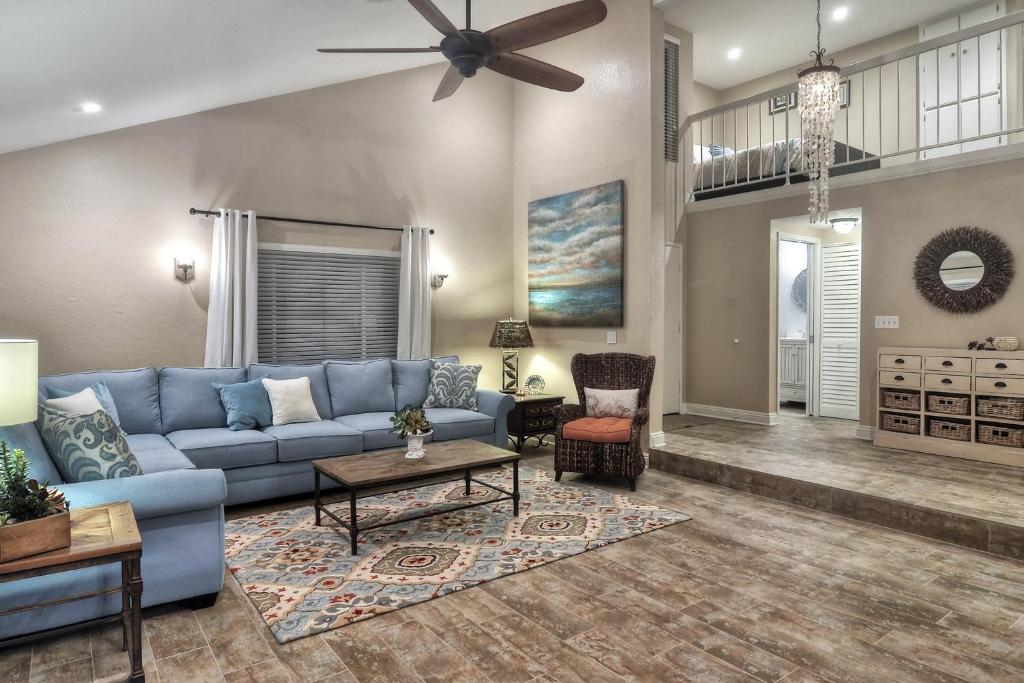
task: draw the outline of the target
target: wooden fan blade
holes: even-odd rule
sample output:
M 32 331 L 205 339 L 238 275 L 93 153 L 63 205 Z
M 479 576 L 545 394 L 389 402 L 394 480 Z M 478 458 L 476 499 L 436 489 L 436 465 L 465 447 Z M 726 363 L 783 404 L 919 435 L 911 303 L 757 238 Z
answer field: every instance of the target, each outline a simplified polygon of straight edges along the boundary
M 547 88 L 567 92 L 576 91 L 584 82 L 584 78 L 576 74 L 547 63 L 516 53 L 503 53 L 488 64 L 487 68 L 512 78 Z
M 454 94 L 465 79 L 456 67 L 452 64 L 446 72 L 441 81 L 434 95 L 433 100 L 435 102 L 449 97 Z
M 433 27 L 446 36 L 458 33 L 458 29 L 436 6 L 431 0 L 407 0 Z
M 316 49 L 321 53 L 428 53 L 441 51 L 440 47 L 429 47 L 425 48 L 328 48 Z
M 490 30 L 485 34 L 491 39 L 497 52 L 509 52 L 523 49 L 550 41 L 586 29 L 603 21 L 607 15 L 607 8 L 602 0 L 581 0 L 522 18 Z

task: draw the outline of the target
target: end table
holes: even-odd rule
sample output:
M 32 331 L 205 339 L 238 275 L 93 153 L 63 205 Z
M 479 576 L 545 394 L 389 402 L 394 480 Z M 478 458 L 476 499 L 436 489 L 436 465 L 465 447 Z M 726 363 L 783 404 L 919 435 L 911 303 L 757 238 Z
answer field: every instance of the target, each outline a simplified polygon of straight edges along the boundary
M 141 611 L 142 580 L 140 567 L 142 542 L 131 505 L 123 501 L 71 510 L 71 545 L 66 548 L 26 557 L 0 564 L 0 583 L 9 582 L 113 563 L 121 563 L 121 585 L 95 591 L 0 611 L 0 617 L 78 600 L 118 593 L 122 594 L 122 609 L 118 614 L 47 630 L 0 640 L 0 647 L 18 644 L 95 625 L 120 621 L 123 629 L 123 648 L 129 652 L 130 667 L 129 682 L 144 683 L 145 677 L 142 662 L 141 630 L 142 626 Z
M 538 447 L 543 446 L 545 437 L 554 435 L 557 421 L 555 411 L 563 402 L 564 396 L 541 394 L 534 395 L 514 395 L 516 405 L 508 415 L 507 422 L 509 437 L 512 441 L 516 451 L 520 453 L 528 438 L 536 438 Z

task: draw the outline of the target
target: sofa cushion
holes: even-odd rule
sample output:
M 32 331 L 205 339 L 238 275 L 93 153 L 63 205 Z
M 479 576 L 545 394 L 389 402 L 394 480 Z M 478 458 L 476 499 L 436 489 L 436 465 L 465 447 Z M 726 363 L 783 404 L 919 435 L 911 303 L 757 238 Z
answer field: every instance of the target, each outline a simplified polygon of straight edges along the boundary
M 157 434 L 163 433 L 157 370 L 152 367 L 134 370 L 87 372 L 43 377 L 39 379 L 40 391 L 47 397 L 52 390 L 65 391 L 74 393 L 101 381 L 107 386 L 117 410 L 120 427 L 128 434 L 152 433 Z
M 0 427 L 0 440 L 6 442 L 10 450 L 19 449 L 23 450 L 28 461 L 28 475 L 42 484 L 59 484 L 64 482 L 57 468 L 50 456 L 34 422 L 5 427 Z
M 175 448 L 164 436 L 156 434 L 138 434 L 125 437 L 129 446 L 140 464 L 144 474 L 185 469 L 196 469 L 194 464 L 180 451 Z
M 227 427 L 227 416 L 215 384 L 234 384 L 246 381 L 246 370 L 239 368 L 184 368 L 166 367 L 159 370 L 160 407 L 165 433 L 188 430 Z
M 392 379 L 394 388 L 396 409 L 400 409 L 408 405 L 418 408 L 422 406 L 427 396 L 430 377 L 430 360 L 391 360 Z
M 131 451 L 124 434 L 107 412 L 101 409 L 87 415 L 77 415 L 42 406 L 39 410 L 38 426 L 44 443 L 65 482 L 84 482 L 137 476 L 142 474 L 141 466 Z
M 351 454 L 361 452 L 363 443 L 363 436 L 359 431 L 336 422 L 329 421 L 297 423 L 264 428 L 264 433 L 278 440 L 278 462 L 286 462 Z
M 332 417 L 388 411 L 392 413 L 396 410 L 395 395 L 392 384 L 391 363 L 387 358 L 368 361 L 329 361 L 324 363 L 331 397 Z
M 313 400 L 321 419 L 329 420 L 331 416 L 331 399 L 328 387 L 326 372 L 323 364 L 311 365 L 286 365 L 250 364 L 248 368 L 248 376 L 250 380 L 254 380 L 266 378 L 276 380 L 296 379 L 302 377 L 308 377 L 310 381 L 310 388 Z
M 274 438 L 262 432 L 253 430 L 232 431 L 225 427 L 175 431 L 167 435 L 168 440 L 199 468 L 208 468 L 226 469 L 277 462 L 277 443 Z
M 427 419 L 432 423 L 434 440 L 440 441 L 491 435 L 494 433 L 494 418 L 483 413 L 455 408 L 426 408 L 425 412 Z
M 632 423 L 632 419 L 617 417 L 585 417 L 568 422 L 563 426 L 562 435 L 564 439 L 579 440 L 600 443 L 629 443 Z
M 357 430 L 363 434 L 363 451 L 385 448 L 396 448 L 405 444 L 405 440 L 395 435 L 390 433 L 391 426 L 390 419 L 394 414 L 391 410 L 384 412 L 372 412 L 336 417 L 335 421 L 353 429 Z M 427 441 L 432 439 L 428 436 Z

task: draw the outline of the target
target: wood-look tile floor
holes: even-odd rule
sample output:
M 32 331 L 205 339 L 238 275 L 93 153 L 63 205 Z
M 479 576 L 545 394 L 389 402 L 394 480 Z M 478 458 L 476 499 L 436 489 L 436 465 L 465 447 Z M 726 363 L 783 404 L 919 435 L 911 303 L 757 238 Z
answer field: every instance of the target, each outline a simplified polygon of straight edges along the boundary
M 910 504 L 1024 528 L 1024 469 L 963 459 L 878 448 L 856 436 L 857 424 L 853 421 L 806 417 L 783 412 L 779 425 L 770 427 L 718 420 L 666 433 L 666 445 L 658 450 L 684 454 L 766 473 L 886 498 Z
M 638 498 L 693 514 L 693 520 L 350 626 L 279 647 L 230 575 L 215 607 L 194 612 L 170 605 L 145 611 L 145 663 L 149 681 L 333 681 L 685 681 L 702 682 L 1023 681 L 1024 672 L 1024 564 L 650 470 L 640 478 Z M 0 653 L 0 682 L 122 680 L 128 661 L 117 648 L 117 632 L 109 629 L 76 635 Z M 551 468 L 549 452 L 530 457 L 530 465 Z M 598 485 L 623 489 L 619 482 L 592 479 Z M 231 512 L 253 514 L 266 506 Z

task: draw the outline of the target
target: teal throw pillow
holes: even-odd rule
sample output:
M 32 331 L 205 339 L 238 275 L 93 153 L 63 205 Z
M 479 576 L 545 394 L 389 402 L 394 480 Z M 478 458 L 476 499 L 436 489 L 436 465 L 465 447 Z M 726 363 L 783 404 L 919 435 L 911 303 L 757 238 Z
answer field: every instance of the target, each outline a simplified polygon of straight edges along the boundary
M 116 406 L 107 385 L 101 381 L 95 383 L 89 387 L 94 392 L 99 403 L 103 408 L 111 417 L 118 426 L 120 426 L 120 421 Z M 49 388 L 46 393 L 48 398 L 65 398 L 79 392 Z
M 131 451 L 123 433 L 106 411 L 99 411 L 86 415 L 72 415 L 41 405 L 38 422 L 40 434 L 51 457 L 65 483 L 112 479 L 140 475 L 142 471 L 138 461 Z
M 273 425 L 273 413 L 268 393 L 261 379 L 246 382 L 227 385 L 221 384 L 213 384 L 214 388 L 218 390 L 222 404 L 227 414 L 228 428 L 233 431 L 249 430 L 259 427 L 267 427 Z
M 431 374 L 427 397 L 423 405 L 424 408 L 459 408 L 478 412 L 477 393 L 477 381 L 482 365 L 462 365 L 431 360 Z

